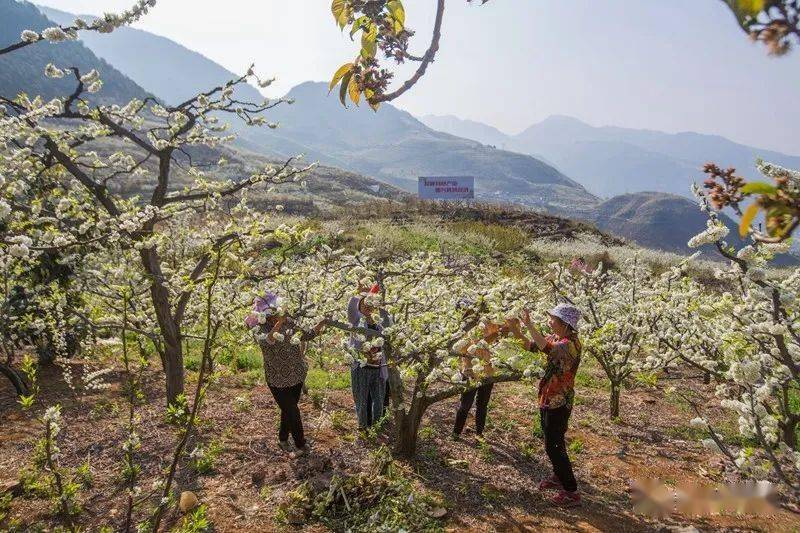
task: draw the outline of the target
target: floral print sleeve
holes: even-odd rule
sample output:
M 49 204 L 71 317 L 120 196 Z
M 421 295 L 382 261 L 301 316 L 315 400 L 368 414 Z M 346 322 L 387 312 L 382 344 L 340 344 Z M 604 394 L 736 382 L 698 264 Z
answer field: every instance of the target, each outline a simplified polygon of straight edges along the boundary
M 574 385 L 575 377 L 581 358 L 581 346 L 577 339 L 562 338 L 552 335 L 547 337 L 547 343 L 543 350 L 547 357 L 544 374 L 539 385 L 539 408 L 554 409 L 568 405 L 571 409 L 574 399 Z

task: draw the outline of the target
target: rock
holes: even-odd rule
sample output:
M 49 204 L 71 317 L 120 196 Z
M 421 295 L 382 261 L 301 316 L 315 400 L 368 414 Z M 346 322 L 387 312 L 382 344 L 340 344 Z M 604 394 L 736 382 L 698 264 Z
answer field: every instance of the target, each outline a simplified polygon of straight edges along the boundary
M 438 518 L 436 519 L 443 518 L 447 513 L 447 509 L 446 509 L 442 507 L 437 507 L 428 511 L 428 515 L 433 518 Z
M 21 483 L 13 480 L 0 483 L 0 494 L 11 493 L 12 496 L 16 497 L 21 495 L 23 491 L 23 487 Z
M 328 490 L 330 486 L 332 478 L 332 472 L 326 472 L 315 476 L 308 481 L 310 490 L 315 494 Z
M 200 503 L 197 497 L 193 492 L 189 491 L 183 491 L 180 496 L 179 507 L 182 513 L 186 514 L 193 509 Z
M 287 522 L 292 525 L 302 525 L 305 521 L 305 514 L 302 510 L 298 509 L 291 509 L 287 514 Z
M 264 482 L 266 475 L 266 474 L 264 470 L 257 470 L 251 474 L 251 479 L 253 484 L 256 485 L 260 485 Z

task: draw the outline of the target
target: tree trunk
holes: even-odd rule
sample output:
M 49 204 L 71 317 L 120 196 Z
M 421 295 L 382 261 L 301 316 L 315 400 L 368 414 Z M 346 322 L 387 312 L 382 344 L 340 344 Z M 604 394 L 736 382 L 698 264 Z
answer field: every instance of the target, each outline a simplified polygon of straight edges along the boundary
M 798 420 L 793 417 L 788 420 L 779 424 L 779 426 L 782 432 L 782 441 L 793 450 L 797 450 L 797 428 Z
M 610 418 L 615 418 L 619 417 L 620 409 L 620 385 L 611 382 L 610 403 Z
M 419 429 L 422 417 L 427 406 L 414 398 L 408 412 L 402 409 L 395 411 L 395 421 L 394 454 L 406 458 L 410 458 L 415 455 Z
M 151 298 L 163 342 L 163 363 L 166 379 L 166 396 L 168 405 L 174 402 L 180 394 L 184 393 L 184 372 L 180 325 L 174 319 L 169 293 L 167 289 L 162 282 L 163 277 L 157 252 L 153 249 L 142 249 L 141 254 L 142 261 L 145 269 L 151 277 Z
M 13 385 L 18 396 L 27 395 L 29 392 L 28 386 L 16 370 L 10 366 L 2 363 L 0 363 L 0 373 L 6 376 Z

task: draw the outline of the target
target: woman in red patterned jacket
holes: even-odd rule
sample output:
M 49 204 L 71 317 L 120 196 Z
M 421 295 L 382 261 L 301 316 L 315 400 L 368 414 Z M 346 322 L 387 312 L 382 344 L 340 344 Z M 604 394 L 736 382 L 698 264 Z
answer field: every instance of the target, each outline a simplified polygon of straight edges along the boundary
M 551 499 L 552 503 L 564 506 L 580 504 L 580 497 L 570 460 L 566 450 L 565 435 L 574 400 L 574 386 L 575 378 L 581 358 L 581 344 L 577 334 L 578 323 L 582 313 L 572 305 L 560 304 L 549 311 L 549 324 L 552 334 L 545 336 L 534 325 L 527 310 L 523 312 L 522 321 L 531 337 L 524 336 L 517 320 L 510 321 L 509 326 L 513 334 L 524 342 L 528 350 L 541 350 L 547 357 L 544 374 L 539 383 L 538 402 L 546 452 L 552 464 L 554 475 L 540 482 L 538 490 L 559 489 L 559 493 Z

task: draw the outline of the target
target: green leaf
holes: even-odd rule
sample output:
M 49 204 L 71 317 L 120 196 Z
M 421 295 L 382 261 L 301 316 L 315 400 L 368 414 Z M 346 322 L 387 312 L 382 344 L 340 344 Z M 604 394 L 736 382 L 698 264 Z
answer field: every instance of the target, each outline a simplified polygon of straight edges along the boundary
M 352 78 L 353 74 L 352 72 L 348 72 L 343 78 L 341 84 L 339 96 L 341 102 L 343 106 L 347 107 L 346 100 L 347 93 L 349 84 Z
M 349 19 L 352 9 L 348 0 L 332 0 L 331 9 L 333 16 L 340 28 L 343 30 Z
M 737 17 L 737 18 L 743 25 L 756 17 L 773 3 L 772 0 L 725 0 L 728 5 Z
M 395 33 L 400 33 L 404 28 L 406 17 L 404 8 L 401 0 L 390 0 L 387 4 L 387 8 L 394 22 L 394 29 Z
M 373 89 L 367 88 L 364 92 L 365 97 L 369 105 L 373 110 L 373 111 L 377 112 L 380 106 L 380 103 L 374 103 L 370 100 L 376 95 Z
M 750 226 L 760 210 L 760 206 L 755 203 L 749 206 L 745 211 L 741 219 L 739 226 L 739 233 L 741 237 L 746 237 L 750 230 Z
M 329 86 L 329 93 L 349 71 L 350 73 L 354 67 L 353 63 L 348 63 L 343 65 L 337 70 L 332 79 Z
M 34 401 L 35 397 L 34 395 L 20 395 L 19 398 L 19 402 L 21 406 L 23 409 L 27 409 L 33 406 Z
M 364 32 L 362 35 L 362 46 L 361 55 L 365 58 L 374 58 L 377 52 L 377 34 L 378 30 L 376 24 L 371 23 L 369 30 Z
M 355 33 L 362 29 L 366 27 L 370 20 L 367 16 L 362 16 L 355 20 L 352 28 L 350 32 L 350 37 L 352 41 Z
M 349 82 L 348 88 L 348 92 L 351 100 L 358 106 L 360 102 L 360 89 L 356 80 L 353 76 Z
M 749 182 L 742 187 L 741 190 L 742 193 L 747 195 L 756 194 L 772 194 L 777 192 L 777 188 L 773 185 L 765 182 Z

